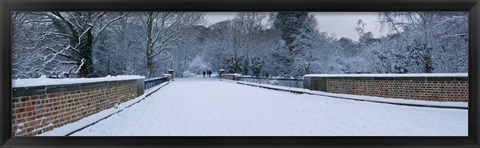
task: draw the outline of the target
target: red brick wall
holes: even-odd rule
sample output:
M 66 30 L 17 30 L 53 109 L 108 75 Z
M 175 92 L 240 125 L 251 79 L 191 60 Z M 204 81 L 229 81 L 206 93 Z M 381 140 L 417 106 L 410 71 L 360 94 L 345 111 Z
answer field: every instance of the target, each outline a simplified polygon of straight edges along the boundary
M 97 113 L 103 110 L 111 108 L 117 103 L 121 103 L 139 96 L 137 89 L 137 80 L 125 80 L 127 81 L 109 82 L 105 82 L 83 87 L 80 85 L 66 91 L 56 90 L 55 93 L 47 93 L 48 89 L 44 94 L 26 95 L 18 95 L 12 98 L 12 136 L 28 136 L 37 135 L 53 129 L 79 120 L 90 115 Z M 61 88 L 63 86 L 57 86 L 57 88 Z
M 426 80 L 367 80 L 345 79 L 327 79 L 327 92 L 371 96 L 375 96 L 389 98 L 397 98 L 419 100 L 444 101 L 468 102 L 468 81 L 457 81 L 451 80 L 447 81 L 435 80 L 430 81 Z

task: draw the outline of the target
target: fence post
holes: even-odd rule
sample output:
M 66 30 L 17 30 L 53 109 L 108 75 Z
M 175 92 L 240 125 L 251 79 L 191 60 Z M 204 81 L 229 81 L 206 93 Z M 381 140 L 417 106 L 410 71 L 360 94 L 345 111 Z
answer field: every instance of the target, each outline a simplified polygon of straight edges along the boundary
M 169 69 L 168 71 L 168 75 L 169 74 L 173 77 L 171 78 L 173 82 L 174 78 L 174 70 L 173 69 Z
M 136 98 L 137 97 L 144 94 L 145 88 L 145 78 L 141 78 L 143 79 L 137 79 L 137 94 Z
M 220 82 L 222 78 L 222 74 L 226 71 L 224 69 L 220 69 L 219 72 L 219 76 Z

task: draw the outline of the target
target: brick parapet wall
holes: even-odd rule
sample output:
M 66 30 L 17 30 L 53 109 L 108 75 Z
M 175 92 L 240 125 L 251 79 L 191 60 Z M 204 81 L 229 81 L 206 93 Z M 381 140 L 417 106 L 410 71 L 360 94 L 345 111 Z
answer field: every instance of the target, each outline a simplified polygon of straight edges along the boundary
M 349 94 L 369 96 L 375 96 L 387 98 L 397 98 L 417 100 L 440 101 L 468 102 L 468 77 L 399 77 L 394 78 L 390 77 L 363 77 L 359 78 L 351 77 L 306 77 L 304 87 L 313 90 L 317 90 L 334 93 Z
M 115 104 L 124 102 L 143 94 L 143 86 L 137 84 L 143 84 L 143 79 L 138 80 L 110 81 L 102 82 L 75 84 L 48 86 L 29 87 L 13 88 L 12 109 L 12 136 L 28 136 L 37 135 L 53 129 L 79 120 L 83 118 L 115 106 Z
M 238 78 L 242 75 L 238 74 L 221 74 L 221 79 L 234 80 L 238 80 Z

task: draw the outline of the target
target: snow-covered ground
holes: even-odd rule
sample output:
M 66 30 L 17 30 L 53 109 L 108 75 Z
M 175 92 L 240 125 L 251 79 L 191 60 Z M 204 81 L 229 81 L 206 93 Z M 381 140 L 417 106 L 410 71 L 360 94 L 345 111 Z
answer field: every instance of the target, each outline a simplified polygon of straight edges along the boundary
M 460 109 L 446 109 L 404 106 L 354 101 L 311 95 L 302 94 L 302 95 L 241 85 L 212 78 L 196 78 L 177 79 L 173 82 L 159 90 L 146 99 L 102 121 L 72 135 L 73 136 L 467 136 L 468 116 L 468 111 Z

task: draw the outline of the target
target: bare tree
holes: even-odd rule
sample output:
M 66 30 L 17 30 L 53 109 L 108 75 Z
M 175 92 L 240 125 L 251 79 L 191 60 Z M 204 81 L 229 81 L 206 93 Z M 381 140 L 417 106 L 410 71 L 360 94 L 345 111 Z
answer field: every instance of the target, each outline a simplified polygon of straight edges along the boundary
M 194 25 L 200 22 L 203 17 L 204 13 L 196 13 L 174 12 L 145 12 L 141 17 L 145 27 L 146 37 L 146 46 L 144 50 L 148 72 L 148 77 L 154 77 L 156 69 L 156 63 L 163 61 L 173 56 L 173 50 L 181 48 L 183 43 L 185 43 L 185 41 L 181 34 L 189 27 Z

